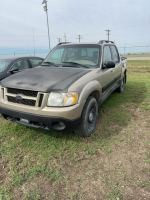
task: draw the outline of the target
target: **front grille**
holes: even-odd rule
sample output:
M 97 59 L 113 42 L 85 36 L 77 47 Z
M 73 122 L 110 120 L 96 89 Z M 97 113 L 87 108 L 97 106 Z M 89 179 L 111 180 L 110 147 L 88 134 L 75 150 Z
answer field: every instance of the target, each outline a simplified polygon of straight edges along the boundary
M 38 107 L 41 107 L 44 95 L 45 94 L 40 94 L 40 98 Z
M 14 97 L 8 96 L 8 101 L 13 103 L 22 104 L 30 106 L 35 106 L 36 101 L 35 100 L 23 99 L 18 99 Z
M 8 88 L 7 87 L 7 92 L 13 94 L 21 94 L 26 96 L 37 97 L 38 92 L 36 91 L 24 90 L 20 89 Z

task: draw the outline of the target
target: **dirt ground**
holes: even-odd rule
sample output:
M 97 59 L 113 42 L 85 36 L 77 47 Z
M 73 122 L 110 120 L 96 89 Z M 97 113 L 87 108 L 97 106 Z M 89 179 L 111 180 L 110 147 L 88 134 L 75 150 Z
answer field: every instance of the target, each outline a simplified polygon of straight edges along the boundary
M 104 151 L 99 150 L 96 155 L 92 156 L 93 157 L 88 156 L 79 162 L 78 168 L 72 163 L 66 163 L 66 165 L 62 167 L 62 172 L 66 174 L 70 173 L 70 176 L 72 176 L 72 187 L 86 195 L 80 199 L 99 200 L 104 199 L 106 194 L 109 194 L 107 198 L 113 200 L 117 199 L 132 200 L 150 200 L 150 164 L 148 158 L 147 153 L 150 149 L 150 120 L 149 116 L 145 116 L 139 109 L 135 109 L 132 105 L 129 109 L 132 110 L 132 122 L 120 132 L 117 137 L 124 142 L 113 143 L 111 147 L 112 151 L 111 153 L 107 153 Z M 84 176 L 86 176 L 84 183 L 77 185 L 73 181 L 73 180 L 80 179 Z M 108 185 L 110 185 L 110 190 L 108 190 Z M 87 199 L 86 194 L 89 194 Z M 149 173 L 145 173 L 146 170 Z M 148 119 L 148 121 L 145 120 Z
M 129 109 L 132 114 L 131 124 L 130 122 L 117 136 L 119 142 L 113 142 L 111 146 L 112 152 L 110 153 L 99 149 L 96 154 L 92 155 L 87 155 L 77 162 L 66 160 L 64 164 L 60 164 L 61 173 L 63 177 L 68 177 L 68 179 L 63 182 L 68 182 L 68 186 L 60 184 L 59 188 L 60 196 L 55 198 L 49 196 L 49 192 L 53 187 L 53 181 L 47 181 L 46 183 L 42 176 L 37 177 L 33 180 L 34 184 L 36 182 L 41 191 L 44 196 L 45 197 L 41 199 L 47 199 L 51 200 L 56 199 L 61 200 L 70 199 L 101 200 L 105 199 L 116 200 L 150 200 L 150 131 L 150 117 L 141 112 L 139 108 L 138 109 L 131 105 Z M 22 199 L 23 195 L 23 191 L 33 187 L 31 181 L 24 184 L 13 192 L 16 196 L 16 200 Z M 71 196 L 66 197 L 66 190 L 68 190 L 68 194 Z M 58 191 L 58 187 L 56 187 L 55 195 Z M 5 178 L 5 174 L 3 174 L 3 178 Z
M 131 98 L 129 93 L 135 93 L 133 98 L 130 104 L 119 104 L 121 101 L 121 95 L 116 107 L 120 109 L 119 116 L 115 122 L 112 115 L 110 127 L 111 127 L 111 132 L 117 131 L 112 135 L 108 135 L 107 140 L 104 140 L 104 144 L 102 147 L 103 135 L 100 136 L 102 125 L 104 131 L 104 126 L 103 122 L 109 120 L 109 112 L 114 105 L 110 104 L 108 110 L 103 108 L 102 112 L 104 112 L 102 116 L 100 115 L 95 133 L 95 138 L 81 139 L 76 142 L 72 138 L 65 140 L 64 136 L 54 137 L 50 137 L 45 135 L 44 143 L 38 143 L 43 145 L 47 142 L 52 144 L 56 140 L 61 141 L 66 148 L 64 151 L 64 159 L 61 159 L 54 154 L 54 158 L 46 159 L 46 169 L 54 170 L 53 168 L 57 165 L 57 171 L 61 174 L 54 174 L 50 180 L 46 177 L 38 167 L 38 171 L 32 171 L 36 175 L 23 180 L 29 162 L 33 163 L 33 169 L 40 161 L 40 157 L 45 150 L 46 152 L 46 146 L 41 146 L 42 150 L 40 155 L 37 155 L 38 149 L 34 148 L 39 139 L 35 137 L 36 134 L 29 138 L 28 145 L 32 142 L 32 138 L 36 138 L 33 141 L 33 148 L 27 148 L 27 153 L 23 154 L 20 145 L 21 141 L 26 141 L 26 138 L 18 140 L 22 134 L 21 132 L 9 134 L 9 126 L 5 126 L 4 132 L 1 136 L 1 144 L 7 149 L 6 154 L 10 151 L 9 146 L 9 141 L 5 139 L 7 135 L 11 134 L 10 140 L 15 142 L 15 138 L 18 139 L 17 147 L 20 152 L 17 156 L 15 154 L 10 163 L 6 162 L 0 162 L 0 188 L 3 186 L 4 190 L 0 190 L 0 199 L 2 200 L 1 195 L 6 194 L 5 198 L 8 193 L 14 197 L 13 200 L 77 200 L 102 200 L 106 199 L 111 200 L 150 200 L 150 103 L 149 74 L 131 73 L 129 79 L 126 91 L 130 91 L 125 99 Z M 130 117 L 126 125 L 119 129 L 119 120 L 121 117 L 121 109 L 125 109 L 130 116 Z M 73 145 L 80 142 L 81 148 L 73 153 L 69 150 L 67 144 L 70 139 Z M 10 124 L 11 132 L 18 129 L 21 131 L 24 127 L 12 124 Z M 85 153 L 85 149 L 84 143 L 89 143 L 92 148 L 90 153 Z M 19 176 L 13 177 L 15 172 L 10 176 L 12 170 L 19 172 Z M 99 145 L 92 154 L 93 143 Z M 134 103 L 143 95 L 140 105 Z M 1 120 L 1 126 L 9 123 L 2 119 Z M 44 136 L 42 133 L 38 136 L 41 141 Z M 59 149 L 60 143 L 55 143 L 59 151 L 63 149 Z M 33 150 L 35 156 L 27 155 Z M 138 86 L 138 82 L 132 81 L 133 79 L 140 80 L 140 84 Z M 47 154 L 44 155 L 42 162 L 47 155 Z M 8 197 L 3 200 L 10 200 Z M 111 103 L 113 103 L 113 98 L 111 98 Z M 149 86 L 144 87 L 145 83 Z M 49 137 L 53 140 L 48 141 Z M 1 154 L 0 156 L 0 161 L 2 160 Z M 26 135 L 30 135 L 28 131 Z M 49 150 L 52 147 L 48 146 Z M 35 133 L 33 129 L 32 134 Z M 99 133 L 97 136 L 97 130 Z M 12 165 L 16 162 L 16 165 Z M 143 94 L 148 94 L 147 96 Z

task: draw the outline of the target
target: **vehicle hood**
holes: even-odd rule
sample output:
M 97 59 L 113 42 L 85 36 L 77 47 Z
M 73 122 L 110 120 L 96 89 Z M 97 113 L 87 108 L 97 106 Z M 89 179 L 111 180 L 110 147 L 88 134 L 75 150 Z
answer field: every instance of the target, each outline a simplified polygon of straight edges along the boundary
M 0 81 L 6 77 L 6 73 L 2 72 L 0 74 Z
M 45 92 L 58 91 L 66 92 L 69 87 L 70 86 L 81 77 L 90 72 L 91 70 L 79 68 L 63 67 L 48 67 L 41 66 L 35 68 L 23 71 L 7 78 L 1 81 L 1 85 L 4 87 L 11 88 L 23 89 L 28 90 Z

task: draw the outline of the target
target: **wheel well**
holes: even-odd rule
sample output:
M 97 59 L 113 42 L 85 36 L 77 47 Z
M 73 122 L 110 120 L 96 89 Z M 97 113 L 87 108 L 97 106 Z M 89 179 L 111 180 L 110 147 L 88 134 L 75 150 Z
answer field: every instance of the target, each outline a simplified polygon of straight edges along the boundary
M 99 91 L 97 90 L 95 91 L 94 91 L 88 96 L 93 96 L 97 101 L 97 103 L 100 97 Z

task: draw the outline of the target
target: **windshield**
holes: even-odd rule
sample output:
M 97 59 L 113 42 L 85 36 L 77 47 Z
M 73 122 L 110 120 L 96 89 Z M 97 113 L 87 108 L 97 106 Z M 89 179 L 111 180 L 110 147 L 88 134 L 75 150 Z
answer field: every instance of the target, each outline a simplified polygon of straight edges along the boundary
M 73 63 L 77 64 L 83 65 L 91 67 L 98 67 L 99 63 L 100 51 L 100 47 L 99 45 L 85 44 L 87 45 L 80 44 L 82 45 L 61 45 L 54 48 L 49 54 L 44 61 L 45 63 L 48 62 L 54 63 L 58 65 L 70 65 L 74 67 Z
M 10 64 L 11 60 L 0 60 L 0 73 L 4 71 L 8 66 Z

